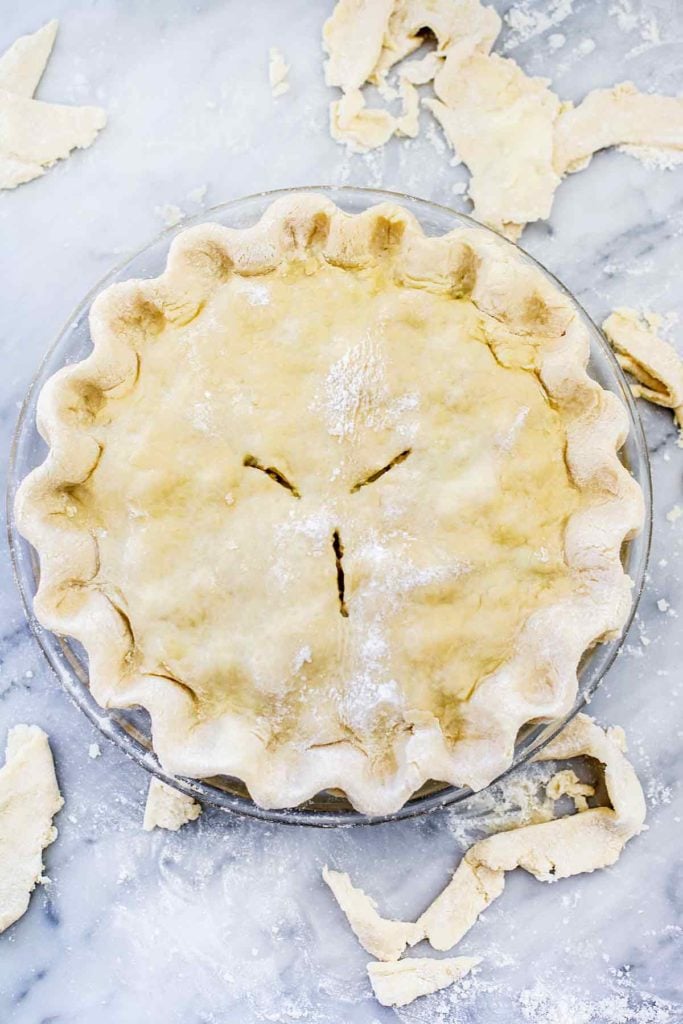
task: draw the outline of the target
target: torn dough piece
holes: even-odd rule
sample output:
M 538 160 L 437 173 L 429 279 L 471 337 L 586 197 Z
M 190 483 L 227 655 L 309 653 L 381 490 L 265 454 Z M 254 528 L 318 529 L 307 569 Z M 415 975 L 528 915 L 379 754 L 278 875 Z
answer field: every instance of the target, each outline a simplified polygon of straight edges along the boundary
M 269 81 L 273 97 L 276 98 L 282 95 L 288 91 L 290 87 L 288 80 L 288 76 L 290 67 L 286 62 L 282 53 L 279 49 L 272 47 L 269 51 Z
M 426 958 L 408 958 L 399 962 L 387 963 L 370 963 L 367 968 L 374 994 L 380 1003 L 385 1006 L 404 1006 L 421 996 L 441 990 L 467 975 L 481 960 L 475 957 L 459 957 L 442 959 Z
M 40 81 L 53 47 L 58 27 L 58 20 L 52 20 L 33 34 L 20 37 L 0 58 L 0 89 L 28 98 L 32 97 Z
M 492 8 L 483 7 L 478 0 L 340 0 L 323 28 L 323 46 L 329 56 L 325 66 L 326 84 L 342 88 L 343 98 L 332 103 L 330 109 L 330 129 L 332 137 L 358 153 L 384 145 L 394 134 L 416 137 L 418 130 L 419 97 L 415 86 L 431 81 L 439 68 L 443 54 L 451 47 L 467 39 L 469 48 L 480 45 L 489 50 L 500 29 L 501 20 Z M 399 92 L 403 105 L 401 115 L 395 116 L 386 110 L 367 107 L 360 88 L 368 82 L 375 83 L 386 98 L 393 99 L 398 94 L 386 84 L 387 73 L 393 66 L 422 45 L 424 30 L 430 31 L 437 39 L 437 51 L 404 66 L 399 77 Z
M 0 771 L 0 933 L 21 917 L 28 908 L 31 893 L 37 883 L 42 880 L 42 851 L 57 838 L 57 829 L 52 824 L 53 817 L 65 803 L 59 791 L 47 735 L 39 727 L 21 724 L 14 727 L 8 734 L 5 765 Z
M 341 99 L 330 104 L 330 134 L 335 141 L 344 142 L 353 152 L 364 153 L 386 143 L 395 134 L 416 138 L 419 128 L 419 95 L 414 83 L 402 75 L 398 84 L 403 106 L 400 115 L 396 116 L 380 108 L 367 108 L 362 91 L 356 90 L 344 94 Z
M 645 314 L 643 318 L 635 309 L 621 308 L 614 311 L 603 323 L 603 330 L 614 350 L 621 367 L 634 376 L 639 383 L 631 388 L 634 394 L 656 404 L 672 409 L 679 428 L 683 431 L 683 361 L 674 348 L 658 336 L 655 329 L 656 317 L 652 314 Z
M 175 789 L 156 778 L 151 779 L 145 810 L 143 825 L 144 830 L 150 831 L 157 827 L 172 831 L 176 831 L 185 824 L 198 818 L 202 811 L 201 805 L 187 795 Z
M 383 919 L 377 912 L 375 902 L 360 889 L 353 886 L 347 873 L 331 870 L 326 865 L 323 869 L 323 878 L 332 891 L 340 907 L 345 914 L 354 933 L 365 950 L 380 961 L 397 961 L 408 944 L 412 945 L 421 939 L 418 926 L 413 923 Z
M 57 26 L 57 22 L 50 22 L 32 36 L 21 37 L 0 59 L 0 189 L 10 189 L 40 176 L 58 160 L 67 157 L 74 148 L 87 148 L 106 123 L 106 114 L 102 109 L 95 107 L 74 107 L 41 102 L 31 98 L 42 74 L 53 45 Z
M 476 48 L 488 53 L 501 29 L 501 20 L 494 8 L 482 6 L 479 0 L 395 0 L 382 41 L 382 48 L 376 64 L 366 79 L 381 87 L 389 70 L 397 63 L 420 47 L 425 41 L 424 32 L 429 32 L 435 37 L 437 46 L 436 53 L 426 55 L 425 61 L 443 56 L 449 51 L 463 44 L 470 48 Z M 432 80 L 438 67 L 438 60 L 429 77 L 424 79 L 422 84 Z
M 396 130 L 396 118 L 387 111 L 375 108 L 367 108 L 363 94 L 359 89 L 344 94 L 342 98 L 330 104 L 330 134 L 335 141 L 343 142 L 353 151 L 362 153 L 382 145 L 392 137 Z
M 569 796 L 573 801 L 577 811 L 588 811 L 587 797 L 595 795 L 595 789 L 592 785 L 581 782 L 575 772 L 571 769 L 565 769 L 555 774 L 549 781 L 546 787 L 546 793 L 551 800 L 558 801 L 564 796 Z
M 351 92 L 360 88 L 371 76 L 381 53 L 383 41 L 395 0 L 339 0 L 332 14 L 323 26 L 323 47 L 329 56 L 325 64 L 325 81 L 328 86 L 337 86 L 345 92 Z
M 553 166 L 553 127 L 560 108 L 560 100 L 550 89 L 548 80 L 528 77 L 513 60 L 476 52 L 463 60 L 454 60 L 455 54 L 450 54 L 435 80 L 436 100 L 425 100 L 425 105 L 436 117 L 457 156 L 466 164 L 472 176 L 468 191 L 479 219 L 516 239 L 525 223 L 549 217 L 555 191 L 561 181 Z
M 423 934 L 435 949 L 449 950 L 466 934 L 482 911 L 503 891 L 505 873 L 519 866 L 542 881 L 551 881 L 598 869 L 614 863 L 628 840 L 642 830 L 646 811 L 642 789 L 633 768 L 626 759 L 616 735 L 603 731 L 589 716 L 579 714 L 534 760 L 566 759 L 584 755 L 597 759 L 604 765 L 605 781 L 612 807 L 595 808 L 553 821 L 526 826 L 494 835 L 475 843 L 465 855 L 449 884 L 418 921 Z
M 683 151 L 683 98 L 640 93 L 632 82 L 624 82 L 611 88 L 593 91 L 577 106 L 566 104 L 558 120 L 555 131 L 555 168 L 560 175 L 583 169 L 595 153 L 604 148 L 623 145 L 641 147 L 662 152 Z
M 620 728 L 601 729 L 588 715 L 578 714 L 533 760 L 564 760 L 585 755 L 603 763 L 606 787 L 612 807 L 591 808 L 567 817 L 524 826 L 490 836 L 474 844 L 463 857 L 449 884 L 414 924 L 380 918 L 371 898 L 351 885 L 347 875 L 325 869 L 324 875 L 362 945 L 380 959 L 395 960 L 407 944 L 414 945 L 426 937 L 436 950 L 450 950 L 468 932 L 483 911 L 503 892 L 506 873 L 519 866 L 542 881 L 551 881 L 593 871 L 612 864 L 617 860 L 627 841 L 643 829 L 646 810 L 642 789 L 633 768 L 625 757 L 625 736 Z

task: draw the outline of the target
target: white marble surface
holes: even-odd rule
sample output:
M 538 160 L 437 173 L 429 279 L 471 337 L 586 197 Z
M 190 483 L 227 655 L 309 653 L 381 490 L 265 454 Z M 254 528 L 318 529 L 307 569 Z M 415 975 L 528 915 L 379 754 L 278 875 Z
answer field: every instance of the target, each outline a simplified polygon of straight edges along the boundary
M 485 957 L 475 979 L 395 1013 L 373 1002 L 365 975 L 363 954 L 319 879 L 323 862 L 350 870 L 391 914 L 416 915 L 442 886 L 476 824 L 447 811 L 421 821 L 340 831 L 274 827 L 209 811 L 177 835 L 140 829 L 148 777 L 106 741 L 97 761 L 87 755 L 97 733 L 61 692 L 27 631 L 5 551 L 0 579 L 0 737 L 19 720 L 42 724 L 52 739 L 66 806 L 59 819 L 59 839 L 46 853 L 50 885 L 38 890 L 25 917 L 0 938 L 0 1021 L 16 1024 L 225 1024 L 280 1022 L 376 1024 L 390 1021 L 500 1024 L 669 1024 L 683 1020 L 681 808 L 679 782 L 683 768 L 681 709 L 682 519 L 672 524 L 665 515 L 681 498 L 681 452 L 668 413 L 643 407 L 655 481 L 654 547 L 648 586 L 626 645 L 591 707 L 600 721 L 625 725 L 649 802 L 649 830 L 633 842 L 614 869 L 546 886 L 519 872 L 458 950 Z M 43 353 L 74 305 L 109 268 L 160 230 L 159 206 L 175 203 L 192 215 L 200 209 L 187 193 L 206 183 L 207 205 L 266 188 L 324 182 L 384 186 L 459 205 L 453 186 L 467 176 L 451 166 L 439 133 L 423 114 L 425 131 L 417 142 L 396 142 L 370 157 L 348 157 L 326 135 L 328 93 L 322 82 L 319 32 L 332 0 L 173 0 L 142 4 L 86 0 L 32 0 L 32 4 L 2 4 L 0 48 L 54 15 L 62 19 L 58 44 L 38 95 L 58 102 L 99 102 L 109 110 L 110 124 L 93 147 L 16 192 L 0 194 L 0 444 L 7 453 L 20 401 Z M 522 243 L 572 288 L 597 320 L 615 305 L 628 303 L 680 314 L 683 259 L 683 171 L 651 172 L 626 155 L 607 152 L 561 187 L 550 224 L 529 229 Z M 590 88 L 630 78 L 643 88 L 683 92 L 683 5 L 674 0 L 598 3 L 584 0 L 523 3 L 530 15 L 546 12 L 558 23 L 519 45 L 508 27 L 501 41 L 529 72 L 552 75 L 561 95 L 577 100 Z M 292 65 L 290 94 L 274 102 L 267 85 L 267 50 L 278 44 Z M 683 347 L 683 327 L 673 327 L 673 336 Z

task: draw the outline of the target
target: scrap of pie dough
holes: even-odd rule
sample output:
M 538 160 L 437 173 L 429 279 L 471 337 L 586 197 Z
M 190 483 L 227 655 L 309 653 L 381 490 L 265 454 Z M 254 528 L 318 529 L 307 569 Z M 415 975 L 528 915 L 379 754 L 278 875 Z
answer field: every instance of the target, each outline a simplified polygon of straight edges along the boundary
M 683 151 L 683 98 L 640 93 L 632 82 L 624 82 L 612 88 L 592 91 L 577 107 L 566 103 L 557 123 L 555 133 L 555 167 L 560 175 L 583 169 L 595 153 L 604 148 L 625 145 L 664 151 Z
M 32 97 L 40 81 L 53 47 L 58 27 L 58 20 L 52 20 L 33 34 L 20 37 L 0 58 L 0 89 L 28 98 Z
M 553 127 L 560 108 L 560 100 L 550 89 L 548 79 L 528 77 L 513 60 L 475 51 L 465 59 L 453 61 L 454 54 L 449 55 L 433 84 L 438 100 L 425 100 L 425 104 L 437 118 L 456 154 L 468 167 L 472 176 L 469 189 L 478 219 L 513 237 L 518 235 L 517 225 L 548 217 L 560 179 L 553 166 Z
M 327 85 L 340 87 L 344 92 L 351 92 L 360 88 L 370 77 L 380 56 L 384 37 L 395 0 L 339 0 L 332 14 L 323 27 L 323 46 L 328 55 L 325 65 L 325 80 Z
M 414 924 L 381 918 L 371 898 L 351 884 L 348 875 L 324 869 L 323 876 L 333 892 L 363 947 L 382 961 L 397 960 L 406 945 L 413 945 L 426 938 L 436 950 L 451 950 L 472 927 L 480 915 L 503 891 L 507 872 L 519 866 L 541 881 L 552 881 L 582 873 L 588 873 L 616 862 L 627 841 L 643 829 L 646 810 L 642 789 L 635 773 L 625 756 L 625 739 L 622 730 L 614 728 L 604 731 L 587 715 L 579 714 L 534 759 L 538 761 L 562 760 L 588 755 L 602 763 L 607 790 L 612 806 L 587 809 L 567 817 L 520 827 L 493 835 L 474 844 L 463 857 L 449 884 Z M 578 795 L 584 798 L 593 787 L 583 787 Z
M 151 779 L 145 810 L 143 825 L 144 830 L 150 831 L 157 827 L 172 831 L 176 831 L 185 824 L 198 818 L 202 811 L 201 805 L 187 795 L 169 786 L 157 778 Z
M 50 22 L 32 36 L 21 37 L 0 59 L 0 189 L 10 189 L 40 176 L 58 160 L 67 157 L 74 148 L 87 148 L 106 123 L 106 114 L 102 109 L 95 107 L 74 107 L 41 102 L 31 98 L 41 76 L 53 45 L 58 22 Z
M 427 958 L 408 958 L 399 962 L 387 963 L 376 962 L 368 964 L 367 970 L 375 996 L 383 1006 L 404 1006 L 421 996 L 441 990 L 467 975 L 481 960 L 476 957 L 458 957 L 441 959 Z
M 587 797 L 595 795 L 595 789 L 592 785 L 581 782 L 575 772 L 571 769 L 565 769 L 555 774 L 549 781 L 546 787 L 546 795 L 555 802 L 565 796 L 569 796 L 573 801 L 577 811 L 588 811 Z
M 420 929 L 413 923 L 383 919 L 377 912 L 375 902 L 360 889 L 353 886 L 348 874 L 332 870 L 325 866 L 322 873 L 325 881 L 332 891 L 340 907 L 346 916 L 353 931 L 366 951 L 381 961 L 397 961 L 407 945 L 411 945 L 420 940 Z
M 605 781 L 612 807 L 593 808 L 564 818 L 514 829 L 491 836 L 474 844 L 465 855 L 449 884 L 417 922 L 423 934 L 435 949 L 449 950 L 466 934 L 482 911 L 503 891 L 505 873 L 519 866 L 542 881 L 551 881 L 602 868 L 615 862 L 627 841 L 643 829 L 646 809 L 642 789 L 633 769 L 625 757 L 618 736 L 604 731 L 588 716 L 580 714 L 537 756 L 536 760 L 564 759 L 588 755 L 604 764 Z
M 36 884 L 42 880 L 42 851 L 57 838 L 57 829 L 52 824 L 53 817 L 65 803 L 59 791 L 47 735 L 39 727 L 21 724 L 10 730 L 7 741 L 5 766 L 0 770 L 0 933 L 21 917 L 28 908 L 30 895 Z
M 269 51 L 269 81 L 273 97 L 276 98 L 288 91 L 290 87 L 288 80 L 288 76 L 290 68 L 286 62 L 283 54 L 279 49 L 272 47 Z
M 615 351 L 618 360 L 623 369 L 633 375 L 638 382 L 632 389 L 634 394 L 656 404 L 672 409 L 679 427 L 683 430 L 683 361 L 674 348 L 656 334 L 656 317 L 652 314 L 645 314 L 643 318 L 635 309 L 621 308 L 614 311 L 603 323 L 603 330 Z
M 389 70 L 424 43 L 424 31 L 428 30 L 436 39 L 436 55 L 441 56 L 463 44 L 472 49 L 477 48 L 489 52 L 501 28 L 501 19 L 492 7 L 483 6 L 478 0 L 395 0 L 382 41 L 382 47 L 377 63 L 368 77 L 368 81 L 381 86 Z M 433 78 L 439 64 L 433 66 L 433 74 L 423 80 L 423 84 Z M 434 56 L 428 53 L 426 60 Z

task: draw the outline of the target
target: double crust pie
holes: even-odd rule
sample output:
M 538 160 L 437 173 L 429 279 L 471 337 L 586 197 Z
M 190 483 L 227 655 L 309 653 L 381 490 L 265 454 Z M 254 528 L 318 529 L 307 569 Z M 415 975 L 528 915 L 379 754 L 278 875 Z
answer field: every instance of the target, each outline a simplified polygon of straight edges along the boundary
M 351 216 L 316 194 L 277 199 L 257 225 L 240 231 L 209 223 L 178 234 L 161 277 L 112 285 L 98 297 L 91 310 L 92 354 L 52 377 L 39 399 L 39 427 L 49 446 L 48 458 L 23 483 L 16 503 L 19 527 L 41 556 L 36 613 L 46 628 L 77 638 L 88 652 L 92 693 L 104 707 L 144 706 L 151 715 L 154 747 L 166 770 L 195 778 L 226 774 L 244 780 L 257 804 L 272 807 L 294 806 L 324 789 L 339 788 L 364 813 L 395 812 L 428 778 L 481 789 L 509 765 L 520 727 L 567 712 L 576 697 L 578 661 L 589 647 L 621 630 L 631 605 L 631 587 L 619 549 L 642 525 L 642 494 L 617 456 L 628 428 L 621 403 L 587 375 L 588 335 L 572 303 L 512 246 L 483 229 L 465 228 L 431 238 L 401 205 L 383 204 Z

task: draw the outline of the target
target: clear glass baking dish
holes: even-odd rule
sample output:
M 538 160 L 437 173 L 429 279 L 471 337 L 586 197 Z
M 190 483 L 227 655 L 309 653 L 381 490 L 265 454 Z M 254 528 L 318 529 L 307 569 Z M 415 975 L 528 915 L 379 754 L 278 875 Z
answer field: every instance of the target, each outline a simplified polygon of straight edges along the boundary
M 276 197 L 300 190 L 324 194 L 346 211 L 356 213 L 384 200 L 399 203 L 416 216 L 427 234 L 441 234 L 460 226 L 482 227 L 460 212 L 403 194 L 371 189 L 320 186 L 267 192 L 221 204 L 165 233 L 106 275 L 81 302 L 47 352 L 23 402 L 11 448 L 7 502 L 9 543 L 15 576 L 31 630 L 46 659 L 72 700 L 104 734 L 150 773 L 207 804 L 270 821 L 331 827 L 398 820 L 430 812 L 446 805 L 465 804 L 472 791 L 429 782 L 394 815 L 373 817 L 356 812 L 343 795 L 325 791 L 305 804 L 292 809 L 266 810 L 255 805 L 241 781 L 225 777 L 198 780 L 169 776 L 159 764 L 151 748 L 149 718 L 143 710 L 103 710 L 89 691 L 87 660 L 78 643 L 44 630 L 36 619 L 32 607 L 38 579 L 38 564 L 35 552 L 17 531 L 14 515 L 14 497 L 20 481 L 44 459 L 46 448 L 36 429 L 36 402 L 44 382 L 63 365 L 84 359 L 91 347 L 87 313 L 96 294 L 115 281 L 156 276 L 163 270 L 170 241 L 175 233 L 195 223 L 212 220 L 235 228 L 254 224 Z M 642 426 L 630 389 L 613 354 L 599 330 L 565 287 L 527 254 L 514 245 L 524 260 L 537 266 L 573 302 L 591 337 L 590 373 L 598 382 L 618 396 L 628 411 L 630 433 L 620 456 L 645 493 L 646 519 L 640 536 L 624 545 L 623 563 L 633 582 L 633 606 L 623 634 L 629 627 L 641 594 L 648 558 L 652 522 L 650 465 Z M 519 737 L 510 771 L 532 758 L 589 700 L 615 660 L 623 637 L 598 645 L 586 654 L 580 667 L 578 696 L 570 713 L 563 720 L 528 726 Z

